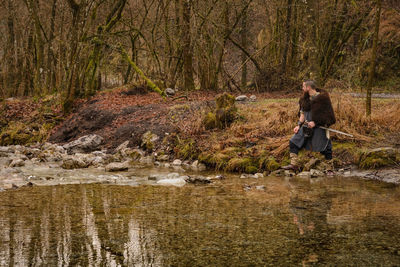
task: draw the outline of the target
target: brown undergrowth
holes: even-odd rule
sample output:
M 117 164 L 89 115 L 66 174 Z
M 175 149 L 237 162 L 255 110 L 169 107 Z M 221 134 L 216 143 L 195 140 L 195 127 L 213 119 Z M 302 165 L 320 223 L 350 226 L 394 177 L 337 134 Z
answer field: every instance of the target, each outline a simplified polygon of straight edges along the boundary
M 219 169 L 243 172 L 272 171 L 278 168 L 280 164 L 288 163 L 288 142 L 293 133 L 293 129 L 296 124 L 298 116 L 298 102 L 296 98 L 279 99 L 265 98 L 253 103 L 238 104 L 238 118 L 230 127 L 223 130 L 216 129 L 209 131 L 205 130 L 201 119 L 209 110 L 202 110 L 193 115 L 193 120 L 188 120 L 181 122 L 182 128 L 189 129 L 184 132 L 188 138 L 196 140 L 199 156 L 199 160 L 208 165 Z M 395 146 L 400 144 L 400 136 L 398 132 L 400 125 L 400 99 L 373 99 L 373 112 L 370 118 L 365 116 L 365 100 L 344 95 L 332 94 L 331 97 L 337 119 L 337 123 L 332 128 L 352 134 L 354 138 L 342 135 L 331 133 L 334 149 L 335 164 L 339 166 L 344 164 L 357 163 L 360 154 L 363 149 L 389 145 Z M 311 157 L 310 153 L 302 152 L 301 157 L 306 158 Z

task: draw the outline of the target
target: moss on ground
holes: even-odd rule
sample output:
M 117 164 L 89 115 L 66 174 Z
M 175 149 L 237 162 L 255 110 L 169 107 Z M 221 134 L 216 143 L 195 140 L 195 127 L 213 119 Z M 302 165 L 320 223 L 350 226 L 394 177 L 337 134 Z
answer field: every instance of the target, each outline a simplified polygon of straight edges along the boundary
M 255 163 L 255 159 L 249 157 L 245 157 L 243 158 L 231 158 L 228 163 L 226 167 L 226 171 L 232 171 L 250 173 L 256 173 L 258 170 L 257 164 Z
M 194 140 L 192 139 L 180 140 L 182 139 L 178 138 L 177 143 L 175 149 L 174 149 L 177 156 L 182 159 L 189 159 L 189 160 L 197 158 L 199 154 L 198 149 Z
M 37 123 L 25 123 L 16 121 L 12 121 L 5 127 L 1 129 L 0 136 L 0 145 L 27 145 L 39 142 L 39 143 L 43 142 L 47 139 L 50 132 L 54 125 L 51 123 L 45 123 L 41 125 Z
M 235 98 L 231 95 L 227 93 L 224 93 L 216 97 L 216 108 L 213 112 L 209 112 L 205 114 L 203 120 L 203 124 L 207 130 L 217 128 L 224 129 L 230 126 L 237 118 L 237 109 L 235 105 Z
M 397 161 L 400 157 L 400 153 L 398 150 L 391 148 L 381 148 L 379 149 L 370 150 L 362 151 L 360 154 L 358 162 L 358 166 L 363 169 L 374 169 L 378 168 L 391 166 L 395 166 L 398 161 Z
M 260 169 L 262 169 L 271 172 L 276 170 L 280 168 L 281 165 L 279 164 L 273 156 L 264 156 L 266 157 L 261 157 L 259 160 L 259 165 Z

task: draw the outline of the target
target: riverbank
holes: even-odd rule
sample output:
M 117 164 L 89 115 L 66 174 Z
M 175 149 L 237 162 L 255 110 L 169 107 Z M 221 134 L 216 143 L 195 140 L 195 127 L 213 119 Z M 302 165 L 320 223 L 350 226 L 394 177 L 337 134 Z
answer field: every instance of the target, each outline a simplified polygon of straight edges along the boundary
M 7 100 L 2 109 L 3 119 L 0 140 L 2 145 L 29 145 L 17 149 L 19 154 L 25 155 L 29 160 L 52 163 L 57 161 L 58 167 L 72 162 L 63 155 L 83 157 L 73 163 L 71 168 L 104 167 L 109 163 L 135 162 L 167 167 L 173 166 L 173 162 L 189 167 L 199 165 L 200 169 L 215 170 L 221 172 L 234 172 L 252 177 L 256 175 L 295 175 L 279 171 L 280 166 L 288 163 L 288 143 L 297 114 L 297 100 L 295 94 L 280 95 L 262 94 L 238 98 L 229 105 L 221 108 L 215 94 L 204 92 L 176 95 L 165 100 L 155 94 L 131 94 L 129 90 L 122 88 L 100 93 L 88 100 L 77 102 L 73 113 L 64 119 L 53 99 L 37 103 L 29 112 L 29 100 Z M 336 129 L 353 134 L 354 138 L 332 134 L 334 157 L 334 161 L 326 162 L 316 153 L 301 152 L 300 159 L 306 168 L 301 175 L 306 177 L 323 175 L 326 168 L 333 168 L 339 175 L 349 175 L 348 170 L 365 169 L 365 170 L 387 168 L 392 170 L 398 167 L 399 159 L 400 135 L 397 130 L 400 126 L 400 119 L 397 112 L 400 108 L 400 101 L 396 99 L 373 99 L 373 116 L 367 119 L 363 114 L 363 100 L 333 93 L 331 96 L 338 122 L 333 126 Z M 97 137 L 90 141 L 96 145 L 76 150 L 67 148 L 76 140 L 87 135 Z M 395 170 L 393 175 L 372 175 L 368 172 L 362 176 L 389 181 L 391 176 L 398 177 Z M 57 148 L 47 149 L 53 145 L 43 143 L 47 141 L 58 144 Z M 102 159 L 93 160 L 101 154 L 105 154 Z M 217 118 L 222 119 L 223 123 L 218 123 Z M 20 157 L 6 156 L 12 159 Z

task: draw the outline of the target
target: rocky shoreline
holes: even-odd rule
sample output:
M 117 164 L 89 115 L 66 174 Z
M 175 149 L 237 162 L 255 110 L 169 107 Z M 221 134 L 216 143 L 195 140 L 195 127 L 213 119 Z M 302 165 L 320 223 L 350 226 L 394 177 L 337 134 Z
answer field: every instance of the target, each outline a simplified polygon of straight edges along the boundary
M 18 188 L 22 186 L 47 185 L 78 183 L 112 183 L 130 185 L 146 184 L 182 186 L 188 183 L 197 184 L 208 184 L 225 177 L 215 172 L 212 176 L 207 170 L 206 165 L 196 160 L 183 160 L 175 158 L 171 155 L 146 152 L 139 148 L 129 148 L 129 142 L 123 143 L 111 152 L 100 148 L 103 141 L 99 135 L 88 135 L 66 144 L 62 145 L 47 143 L 41 145 L 25 146 L 16 145 L 0 147 L 0 191 Z M 361 170 L 354 166 L 348 166 L 335 170 L 335 175 L 349 177 L 357 177 L 365 179 L 371 179 L 396 184 L 400 184 L 400 168 L 391 168 L 372 170 Z M 310 178 L 321 177 L 328 175 L 324 171 L 310 166 L 307 170 L 297 174 L 280 169 L 271 173 L 238 173 L 239 177 L 245 179 L 256 179 L 265 178 L 270 175 L 275 176 Z M 154 171 L 142 171 L 146 168 L 150 168 Z

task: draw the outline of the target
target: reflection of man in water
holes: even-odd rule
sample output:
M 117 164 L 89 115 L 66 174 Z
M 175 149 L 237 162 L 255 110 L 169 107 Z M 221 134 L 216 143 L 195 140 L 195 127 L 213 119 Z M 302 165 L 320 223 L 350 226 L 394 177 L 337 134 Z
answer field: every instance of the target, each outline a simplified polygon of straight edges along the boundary
M 302 250 L 304 253 L 303 265 L 310 263 L 321 262 L 323 255 L 329 248 L 331 241 L 331 231 L 327 223 L 327 214 L 331 207 L 332 202 L 330 197 L 326 192 L 322 192 L 322 194 L 314 195 L 310 195 L 310 191 L 304 193 L 295 191 L 291 197 L 289 205 L 290 209 L 293 214 L 293 223 L 297 226 L 299 233 L 299 239 Z

